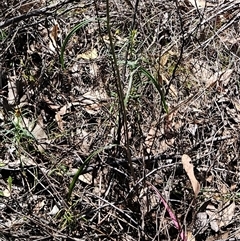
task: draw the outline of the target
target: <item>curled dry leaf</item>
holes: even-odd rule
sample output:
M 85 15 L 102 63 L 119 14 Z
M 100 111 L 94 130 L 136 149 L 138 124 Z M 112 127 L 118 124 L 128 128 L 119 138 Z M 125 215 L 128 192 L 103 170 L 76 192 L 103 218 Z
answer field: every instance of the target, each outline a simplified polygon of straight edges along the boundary
M 194 173 L 193 165 L 190 163 L 191 159 L 188 155 L 184 154 L 182 157 L 182 161 L 183 167 L 187 174 L 191 182 L 192 186 L 195 196 L 195 198 L 196 198 L 200 190 L 200 185 L 195 176 Z
M 201 234 L 202 234 L 207 230 L 208 226 L 208 216 L 206 212 L 201 212 L 197 213 L 195 222 L 195 226 L 194 224 L 196 230 L 198 230 L 198 233 Z
M 217 211 L 218 211 L 216 207 L 215 209 L 215 206 L 211 204 L 210 203 L 207 207 L 206 213 L 208 213 L 206 214 L 210 217 L 210 221 L 209 219 L 210 223 L 211 229 L 216 232 L 220 231 L 219 230 L 218 219 L 217 215 Z
M 82 101 L 81 99 L 81 104 L 84 105 L 86 113 L 87 112 L 93 115 L 98 113 L 101 109 L 102 103 L 107 101 L 107 96 L 106 92 L 104 92 L 96 90 L 92 90 L 87 92 L 83 95 L 84 99 Z
M 234 215 L 236 204 L 235 206 L 235 202 L 232 202 L 231 205 L 229 200 L 220 211 L 219 209 L 220 213 L 219 211 L 219 216 L 220 220 L 219 225 L 220 229 L 222 227 L 224 227 L 230 224 L 232 219 Z
M 237 111 L 240 112 L 240 102 L 238 98 L 232 98 L 231 101 Z
M 63 123 L 61 115 L 57 112 L 55 115 L 55 119 L 58 125 L 59 129 L 61 132 L 64 131 Z
M 35 214 L 38 214 L 41 209 L 45 206 L 45 200 L 41 200 L 43 201 L 39 201 L 35 206 L 33 210 L 34 215 Z
M 228 84 L 231 78 L 232 72 L 233 74 L 233 69 L 229 69 L 223 72 L 216 72 L 210 79 L 209 77 L 207 81 L 206 82 L 206 88 L 208 88 L 214 84 L 218 81 L 218 82 L 223 84 L 225 86 Z
M 217 209 L 211 204 L 208 205 L 207 208 L 206 212 L 210 218 L 210 224 L 212 229 L 216 232 L 218 232 L 220 228 L 224 227 L 230 224 L 235 212 L 235 206 L 236 208 L 235 202 L 230 203 L 230 201 L 229 201 L 226 203 L 221 202 Z
M 223 0 L 215 1 L 214 3 L 214 1 L 198 0 L 189 0 L 189 1 L 192 5 L 193 6 L 197 8 L 203 8 L 217 6 L 219 4 L 223 3 Z
M 78 178 L 79 180 L 86 184 L 91 185 L 93 182 L 93 177 L 91 173 L 87 173 L 80 175 Z
M 67 110 L 68 106 L 66 105 L 62 107 L 61 108 L 60 110 L 56 112 L 55 117 L 55 119 L 57 123 L 60 130 L 60 131 L 64 131 L 62 116 L 66 114 L 67 112 Z
M 55 23 L 50 32 L 49 37 L 50 37 L 49 44 L 49 48 L 52 52 L 56 52 L 57 44 L 57 39 L 60 33 L 60 29 L 58 24 L 55 20 Z
M 47 147 L 47 145 L 43 143 L 49 143 L 48 137 L 41 125 L 40 126 L 37 122 L 34 128 L 31 132 L 34 137 L 40 144 L 37 145 L 38 149 L 40 152 L 44 151 Z
M 206 3 L 205 2 L 204 0 L 189 0 L 188 2 L 192 4 L 192 6 L 196 7 L 197 8 L 204 8 Z
M 220 80 L 223 84 L 225 86 L 230 82 L 233 71 L 233 69 L 228 69 L 224 71 L 220 77 Z

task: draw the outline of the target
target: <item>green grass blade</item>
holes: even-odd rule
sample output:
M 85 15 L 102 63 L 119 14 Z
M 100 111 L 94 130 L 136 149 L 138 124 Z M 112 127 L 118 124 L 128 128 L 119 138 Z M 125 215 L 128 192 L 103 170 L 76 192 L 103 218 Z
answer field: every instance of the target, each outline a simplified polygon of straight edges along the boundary
M 69 189 L 67 196 L 67 201 L 69 201 L 71 197 L 73 190 L 79 177 L 82 173 L 83 171 L 87 166 L 92 158 L 101 152 L 105 149 L 108 149 L 116 145 L 111 145 L 109 146 L 103 147 L 95 151 L 89 155 L 80 167 L 74 176 L 73 179 L 70 184 Z
M 93 19 L 86 19 L 88 20 L 84 20 L 71 29 L 71 31 L 69 32 L 64 40 L 63 44 L 61 48 L 60 57 L 60 63 L 63 69 L 64 69 L 64 53 L 67 45 L 72 36 L 81 28 L 85 26 L 89 23 L 95 20 Z
M 163 108 L 166 113 L 168 113 L 168 107 L 166 101 L 165 96 L 161 87 L 159 83 L 147 70 L 142 67 L 139 67 L 139 70 L 151 81 L 158 91 L 161 97 L 161 101 Z

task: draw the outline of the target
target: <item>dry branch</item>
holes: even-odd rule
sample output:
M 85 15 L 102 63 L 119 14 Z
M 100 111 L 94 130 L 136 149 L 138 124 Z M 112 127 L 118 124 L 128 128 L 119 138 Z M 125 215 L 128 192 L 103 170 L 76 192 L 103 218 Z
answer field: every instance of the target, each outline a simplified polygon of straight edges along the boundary
M 57 9 L 64 6 L 65 5 L 69 3 L 74 2 L 73 0 L 64 1 L 64 0 L 54 4 L 50 5 L 39 9 L 33 10 L 25 14 L 22 14 L 18 16 L 15 16 L 11 18 L 4 21 L 0 22 L 0 29 L 4 28 L 12 24 L 17 23 L 21 21 L 29 18 L 34 16 L 45 15 L 49 15 L 53 14 L 56 10 Z

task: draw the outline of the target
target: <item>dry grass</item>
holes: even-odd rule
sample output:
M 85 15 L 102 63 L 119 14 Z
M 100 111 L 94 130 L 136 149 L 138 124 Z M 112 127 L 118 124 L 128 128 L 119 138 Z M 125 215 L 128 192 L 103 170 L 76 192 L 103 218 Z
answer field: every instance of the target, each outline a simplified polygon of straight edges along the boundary
M 238 239 L 239 216 L 239 135 L 240 111 L 239 88 L 239 2 L 227 1 L 212 8 L 196 9 L 187 1 L 139 1 L 134 25 L 134 11 L 128 1 L 110 1 L 110 26 L 121 84 L 125 100 L 125 116 L 119 98 L 118 72 L 114 65 L 106 19 L 107 11 L 105 2 L 97 1 L 90 2 L 84 1 L 80 3 L 55 1 L 53 7 L 41 1 L 32 6 L 10 2 L 0 5 L 0 96 L 1 100 L 0 115 L 0 194 L 0 240 L 181 240 L 180 233 L 175 227 L 165 208 L 152 191 L 146 181 L 157 188 L 177 217 L 183 229 L 194 238 L 186 239 L 201 241 Z M 192 159 L 195 175 L 201 186 L 201 190 L 195 200 L 191 184 L 181 164 L 182 154 L 188 154 Z M 99 19 L 78 30 L 69 41 L 64 55 L 65 69 L 61 68 L 59 57 L 62 43 L 71 29 L 81 21 L 95 17 Z M 92 153 L 95 153 L 84 166 L 68 200 L 69 186 L 78 170 Z M 157 82 L 162 92 L 156 89 L 150 79 L 140 71 L 140 67 L 148 72 Z M 230 219 L 223 221 L 224 214 L 221 210 L 226 210 Z M 168 107 L 168 114 L 163 105 L 163 98 Z M 25 15 L 36 11 L 32 16 Z M 131 162 L 134 174 L 130 171 Z

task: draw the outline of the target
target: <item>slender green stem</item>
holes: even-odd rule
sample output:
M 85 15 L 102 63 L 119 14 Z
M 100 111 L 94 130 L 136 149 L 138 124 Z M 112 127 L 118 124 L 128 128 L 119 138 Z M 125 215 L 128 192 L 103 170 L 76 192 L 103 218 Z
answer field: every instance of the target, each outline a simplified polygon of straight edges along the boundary
M 129 145 L 128 131 L 127 124 L 127 116 L 125 107 L 124 102 L 124 97 L 122 85 L 121 81 L 119 68 L 117 62 L 113 41 L 111 32 L 110 19 L 110 15 L 109 0 L 106 1 L 107 13 L 107 27 L 110 44 L 110 47 L 113 60 L 113 64 L 115 73 L 117 90 L 118 94 L 120 109 L 121 115 L 123 119 L 124 137 L 125 138 L 126 152 L 129 166 L 131 171 L 131 175 L 135 182 L 135 176 L 132 163 Z

